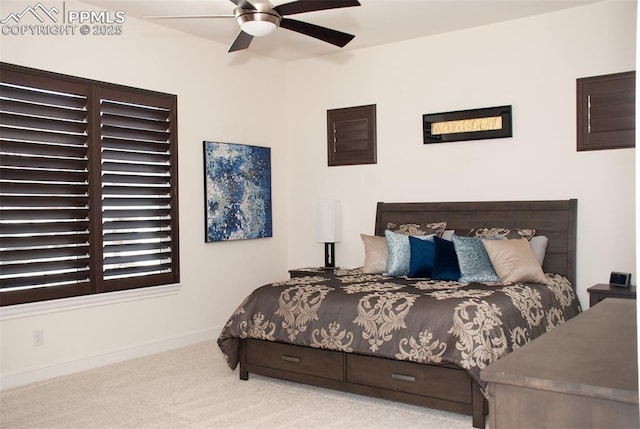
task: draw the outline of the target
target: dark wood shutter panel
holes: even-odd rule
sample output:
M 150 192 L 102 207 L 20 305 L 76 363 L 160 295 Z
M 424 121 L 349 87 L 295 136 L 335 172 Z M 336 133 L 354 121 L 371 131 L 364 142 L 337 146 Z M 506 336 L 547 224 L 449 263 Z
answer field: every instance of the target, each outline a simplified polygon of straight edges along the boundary
M 173 168 L 171 154 L 171 139 L 175 134 L 175 120 L 170 100 L 149 96 L 143 105 L 138 93 L 129 98 L 125 92 L 101 90 L 99 94 L 100 105 L 102 194 L 102 240 L 103 266 L 102 273 L 105 290 L 140 285 L 169 283 L 173 281 L 174 256 L 177 245 L 172 238 L 177 203 L 172 192 Z
M 87 94 L 89 90 L 87 85 L 71 83 L 48 77 L 29 77 L 10 71 L 3 71 L 0 99 L 0 287 L 3 291 L 24 291 L 27 295 L 32 291 L 47 288 L 62 290 L 69 294 L 84 294 L 89 290 L 90 273 L 89 264 L 89 211 Z
M 604 149 L 627 148 L 635 147 L 635 72 L 628 72 L 609 75 L 577 79 L 577 147 L 579 151 Z
M 376 105 L 363 106 L 330 110 L 327 111 L 328 161 L 328 166 L 366 164 L 376 164 Z

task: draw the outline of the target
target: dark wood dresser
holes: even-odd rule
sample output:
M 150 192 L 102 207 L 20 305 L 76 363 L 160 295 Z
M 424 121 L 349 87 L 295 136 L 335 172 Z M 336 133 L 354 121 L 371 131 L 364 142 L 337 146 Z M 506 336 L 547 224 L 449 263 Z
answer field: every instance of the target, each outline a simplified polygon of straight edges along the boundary
M 494 429 L 515 428 L 638 428 L 640 424 L 638 409 L 638 370 L 636 326 L 636 301 L 630 299 L 609 298 L 481 370 L 481 379 L 489 383 L 490 427 Z

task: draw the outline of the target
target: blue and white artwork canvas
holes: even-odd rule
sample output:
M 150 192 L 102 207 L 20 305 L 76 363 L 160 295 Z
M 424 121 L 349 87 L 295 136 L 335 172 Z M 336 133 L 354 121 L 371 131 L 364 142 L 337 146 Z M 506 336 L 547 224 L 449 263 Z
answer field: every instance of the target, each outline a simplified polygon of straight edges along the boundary
M 250 239 L 272 237 L 271 165 L 270 148 L 238 144 L 204 141 L 206 217 L 205 242 Z

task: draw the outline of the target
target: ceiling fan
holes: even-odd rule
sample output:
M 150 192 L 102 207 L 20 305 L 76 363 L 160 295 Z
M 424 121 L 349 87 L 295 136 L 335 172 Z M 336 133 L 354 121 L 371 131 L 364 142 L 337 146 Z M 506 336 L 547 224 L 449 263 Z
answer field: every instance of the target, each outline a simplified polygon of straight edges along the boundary
M 285 16 L 309 12 L 347 7 L 360 6 L 359 0 L 298 0 L 273 7 L 268 0 L 229 0 L 236 5 L 233 15 L 189 15 L 167 16 L 147 16 L 146 19 L 191 19 L 214 18 L 235 18 L 241 28 L 240 32 L 230 47 L 229 52 L 247 49 L 254 37 L 264 36 L 273 32 L 276 28 L 280 27 L 315 38 L 342 48 L 356 36 L 350 34 L 298 20 L 287 18 Z

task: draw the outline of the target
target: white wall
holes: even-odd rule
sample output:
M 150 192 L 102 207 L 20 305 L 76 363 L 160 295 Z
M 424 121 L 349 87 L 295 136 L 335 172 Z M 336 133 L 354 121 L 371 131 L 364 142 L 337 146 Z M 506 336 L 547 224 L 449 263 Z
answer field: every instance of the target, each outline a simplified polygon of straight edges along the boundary
M 26 317 L 6 318 L 0 323 L 1 340 L 0 371 L 4 387 L 140 354 L 171 347 L 216 336 L 234 309 L 255 285 L 283 278 L 286 274 L 286 147 L 284 143 L 284 100 L 278 96 L 278 87 L 284 73 L 284 63 L 244 53 L 228 55 L 227 46 L 172 31 L 139 20 L 127 19 L 122 36 L 1 36 L 1 61 L 125 85 L 177 94 L 178 100 L 181 286 L 177 294 L 113 304 L 93 306 Z M 203 165 L 203 139 L 272 147 L 273 238 L 204 244 Z M 3 2 L 0 11 L 2 18 L 12 11 L 18 12 L 31 2 Z M 44 346 L 33 347 L 34 329 L 44 329 Z M 66 10 L 90 10 L 88 5 L 66 1 Z
M 635 69 L 635 2 L 607 2 L 523 20 L 287 64 L 247 54 L 227 55 L 227 47 L 129 18 L 124 35 L 115 37 L 0 36 L 1 61 L 89 78 L 177 94 L 179 103 L 179 153 L 181 264 L 182 282 L 178 293 L 152 298 L 82 307 L 50 312 L 24 317 L 5 317 L 0 323 L 0 383 L 2 388 L 215 336 L 242 298 L 255 286 L 285 277 L 287 268 L 321 264 L 323 246 L 315 242 L 315 209 L 318 199 L 335 198 L 343 201 L 343 241 L 337 245 L 337 261 L 342 266 L 359 266 L 363 257 L 359 233 L 372 233 L 376 201 L 441 201 L 579 198 L 578 288 L 583 305 L 587 303 L 586 288 L 594 283 L 607 281 L 609 270 L 634 271 L 634 149 L 579 153 L 575 151 L 575 78 Z M 205 244 L 203 238 L 202 139 L 271 146 L 274 237 L 269 239 Z M 378 108 L 378 165 L 327 168 L 326 163 L 326 109 L 376 103 Z M 514 138 L 422 146 L 420 117 L 425 113 L 513 104 Z M 0 15 L 21 10 L 29 2 L 1 2 Z M 45 345 L 33 347 L 33 330 L 44 328 Z M 67 9 L 89 9 L 87 5 L 66 1 Z
M 362 265 L 364 255 L 359 233 L 373 233 L 376 201 L 472 201 L 477 200 L 578 199 L 577 289 L 583 306 L 588 307 L 587 287 L 607 280 L 610 270 L 635 272 L 634 149 L 576 152 L 576 78 L 635 70 L 636 1 L 605 2 L 525 19 L 315 59 L 297 61 L 288 66 L 288 134 L 291 196 L 290 202 L 289 267 L 316 265 L 322 262 L 323 246 L 315 242 L 315 207 L 319 199 L 342 199 L 343 227 L 342 242 L 336 245 L 336 264 L 349 267 Z M 377 104 L 377 165 L 326 167 L 326 109 Z M 422 114 L 512 104 L 514 138 L 427 145 L 422 145 Z

